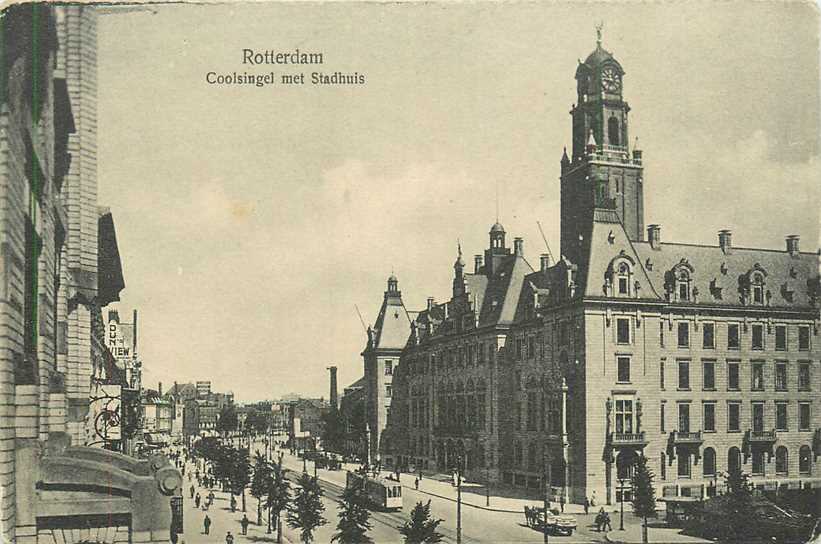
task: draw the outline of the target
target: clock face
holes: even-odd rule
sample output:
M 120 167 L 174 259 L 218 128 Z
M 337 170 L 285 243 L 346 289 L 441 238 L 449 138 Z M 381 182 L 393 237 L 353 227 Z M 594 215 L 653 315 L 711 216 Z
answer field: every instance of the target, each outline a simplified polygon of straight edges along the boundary
M 617 91 L 620 87 L 620 77 L 616 70 L 611 67 L 607 67 L 602 71 L 601 76 L 601 81 L 603 89 L 607 91 L 612 92 Z

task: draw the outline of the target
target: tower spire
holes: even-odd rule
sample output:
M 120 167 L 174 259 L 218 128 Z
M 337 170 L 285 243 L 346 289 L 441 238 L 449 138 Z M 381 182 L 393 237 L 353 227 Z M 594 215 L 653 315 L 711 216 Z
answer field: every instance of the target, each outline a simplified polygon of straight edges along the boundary
M 597 46 L 601 48 L 602 39 L 603 21 L 596 25 L 597 39 Z

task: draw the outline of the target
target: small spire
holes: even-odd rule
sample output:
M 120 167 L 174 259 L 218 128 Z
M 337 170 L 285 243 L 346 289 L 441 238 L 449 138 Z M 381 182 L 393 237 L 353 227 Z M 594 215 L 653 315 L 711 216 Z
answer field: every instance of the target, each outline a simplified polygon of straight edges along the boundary
M 596 25 L 597 39 L 597 46 L 601 48 L 602 38 L 603 21 Z
M 636 137 L 634 143 L 633 149 L 636 150 L 640 149 L 639 145 L 639 141 L 638 137 Z

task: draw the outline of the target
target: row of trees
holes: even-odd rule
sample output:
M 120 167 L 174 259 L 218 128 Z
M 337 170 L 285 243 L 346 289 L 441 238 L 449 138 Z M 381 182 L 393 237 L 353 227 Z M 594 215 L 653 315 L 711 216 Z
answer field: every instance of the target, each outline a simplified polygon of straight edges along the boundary
M 252 409 L 248 411 L 241 429 L 235 405 L 228 403 L 221 410 L 216 423 L 216 431 L 225 437 L 239 431 L 246 435 L 261 435 L 267 433 L 272 422 L 270 413 Z

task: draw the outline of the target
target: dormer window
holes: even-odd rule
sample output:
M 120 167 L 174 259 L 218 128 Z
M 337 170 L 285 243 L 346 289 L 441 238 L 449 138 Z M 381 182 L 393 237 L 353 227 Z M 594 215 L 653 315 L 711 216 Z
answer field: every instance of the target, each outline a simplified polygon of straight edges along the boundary
M 630 283 L 629 278 L 630 274 L 630 270 L 629 266 L 625 263 L 621 263 L 618 268 L 617 285 L 617 291 L 619 295 L 624 296 L 629 296 L 630 292 Z
M 684 269 L 679 271 L 677 278 L 677 290 L 678 300 L 682 301 L 686 301 L 690 300 L 690 276 L 688 271 Z
M 764 304 L 764 283 L 763 274 L 757 273 L 752 276 L 751 286 L 752 302 L 755 304 Z

